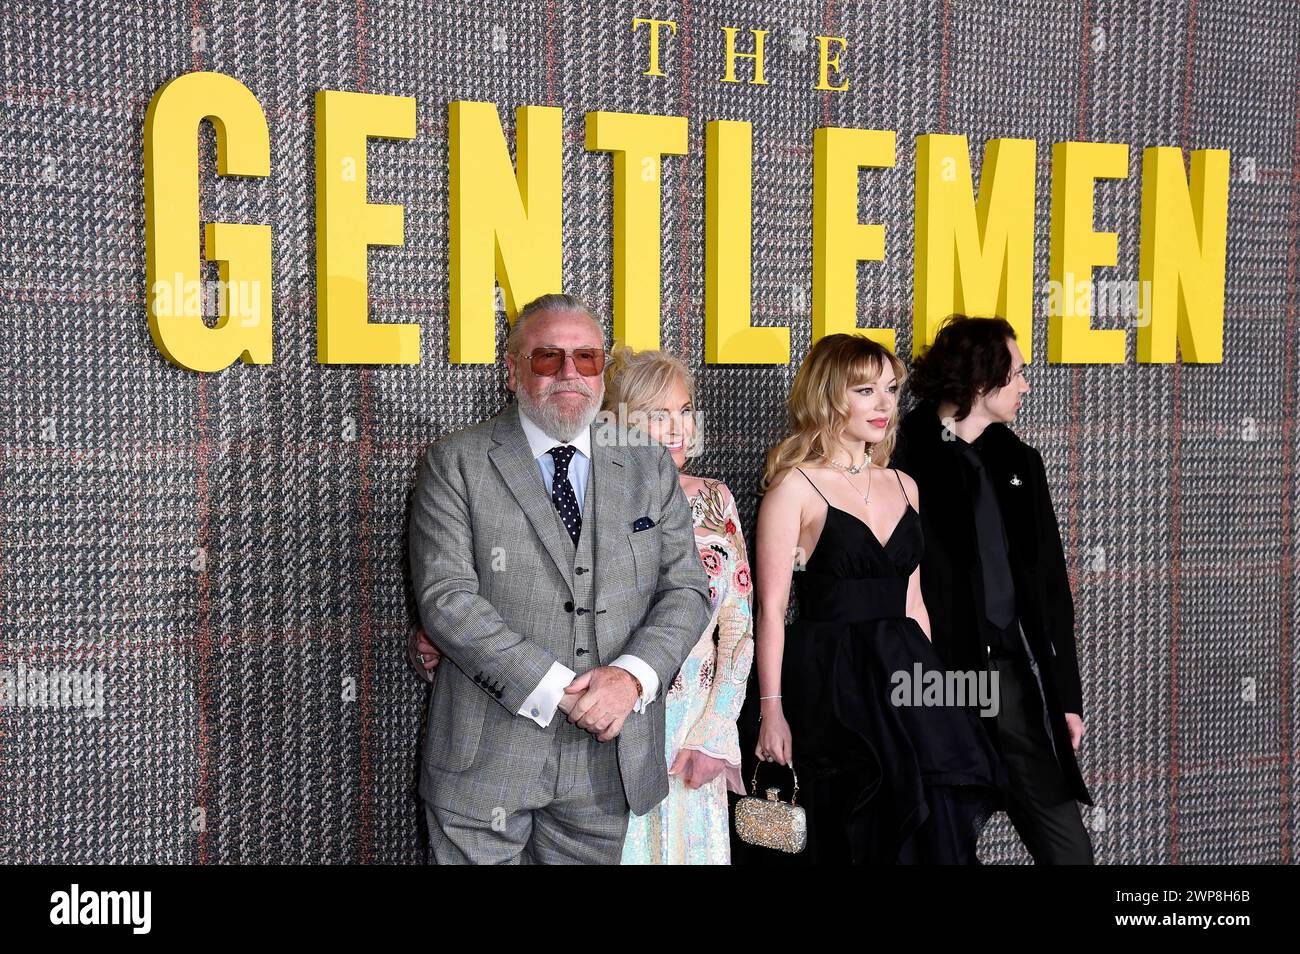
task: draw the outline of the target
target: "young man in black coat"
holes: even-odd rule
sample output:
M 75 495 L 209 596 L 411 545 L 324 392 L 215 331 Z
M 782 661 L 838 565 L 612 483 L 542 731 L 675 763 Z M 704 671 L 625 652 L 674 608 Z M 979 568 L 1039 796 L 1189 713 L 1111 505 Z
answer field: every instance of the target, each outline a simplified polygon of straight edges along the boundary
M 1074 756 L 1083 734 L 1082 695 L 1074 635 L 1073 603 L 1064 555 L 1041 456 L 1008 429 L 1029 389 L 1013 327 L 1003 319 L 953 317 L 942 326 L 934 343 L 915 363 L 908 387 L 921 402 L 902 420 L 891 465 L 913 477 L 919 486 L 925 542 L 920 576 L 935 646 L 951 670 L 997 673 L 999 713 L 982 719 L 1006 765 L 1011 784 L 1007 813 L 1037 864 L 1092 864 L 1094 853 L 1075 801 L 1093 804 Z

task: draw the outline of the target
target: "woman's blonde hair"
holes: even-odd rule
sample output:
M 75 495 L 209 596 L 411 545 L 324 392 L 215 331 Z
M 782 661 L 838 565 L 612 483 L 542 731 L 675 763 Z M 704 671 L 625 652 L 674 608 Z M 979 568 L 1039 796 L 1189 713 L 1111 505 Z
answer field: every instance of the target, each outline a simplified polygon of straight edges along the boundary
M 787 436 L 769 451 L 759 492 L 765 492 L 788 470 L 814 458 L 829 457 L 848 418 L 847 391 L 880 377 L 887 363 L 892 368 L 900 388 L 906 377 L 906 369 L 898 357 L 887 348 L 862 335 L 841 333 L 823 337 L 813 345 L 796 374 L 787 404 Z M 897 407 L 882 440 L 871 447 L 871 461 L 884 467 L 888 464 L 895 444 L 898 420 Z
M 625 406 L 624 415 L 630 418 L 632 414 L 653 409 L 656 401 L 676 383 L 682 383 L 692 407 L 696 402 L 696 389 L 693 375 L 685 363 L 675 356 L 660 350 L 646 350 L 636 351 L 625 345 L 616 345 L 611 351 L 604 373 L 605 391 L 602 410 L 617 414 L 620 405 Z

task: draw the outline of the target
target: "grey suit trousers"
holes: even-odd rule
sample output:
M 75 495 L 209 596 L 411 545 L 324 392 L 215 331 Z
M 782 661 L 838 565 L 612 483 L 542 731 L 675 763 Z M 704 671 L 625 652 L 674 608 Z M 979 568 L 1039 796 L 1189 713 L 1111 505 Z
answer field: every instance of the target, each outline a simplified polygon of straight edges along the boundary
M 425 815 L 429 831 L 431 863 L 442 864 L 618 864 L 627 827 L 629 808 L 619 772 L 615 742 L 600 743 L 594 736 L 569 722 L 559 709 L 554 717 L 558 724 L 550 745 L 550 753 L 525 805 L 512 812 L 498 810 L 488 822 L 468 817 L 425 801 Z

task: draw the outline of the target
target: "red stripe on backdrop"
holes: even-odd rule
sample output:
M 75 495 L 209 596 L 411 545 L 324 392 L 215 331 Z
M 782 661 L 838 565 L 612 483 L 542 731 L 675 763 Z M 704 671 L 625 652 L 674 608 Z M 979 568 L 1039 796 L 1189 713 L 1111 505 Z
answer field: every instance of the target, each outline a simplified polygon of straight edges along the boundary
M 941 15 L 941 43 L 940 50 L 939 101 L 937 123 L 939 133 L 946 134 L 948 130 L 948 116 L 949 94 L 948 86 L 949 74 L 949 40 L 950 6 L 949 0 L 944 0 Z
M 554 26 L 558 0 L 550 0 L 547 7 L 546 22 L 546 105 L 551 106 L 555 105 L 553 80 L 554 74 L 555 52 L 554 47 Z
M 7 468 L 8 448 L 0 445 L 0 668 L 8 669 L 8 656 L 6 649 L 9 637 L 4 626 L 5 617 L 4 566 L 7 527 L 6 514 L 5 481 Z M 7 737 L 5 729 L 5 707 L 0 706 L 0 817 L 4 817 L 4 805 L 7 786 L 4 771 L 4 748 Z M 7 401 L 0 401 L 0 413 L 4 420 L 13 420 L 12 408 Z M 26 858 L 19 856 L 15 844 L 15 854 L 8 860 L 18 863 L 28 863 Z M 6 398 L 8 394 L 7 389 L 3 393 Z
M 1178 806 L 1180 771 L 1179 706 L 1180 694 L 1179 652 L 1182 629 L 1181 492 L 1181 461 L 1182 357 L 1176 353 L 1172 369 L 1170 542 L 1171 560 L 1170 716 L 1169 723 L 1170 753 L 1169 793 L 1170 809 L 1170 863 L 1177 864 L 1180 860 L 1180 836 Z M 1191 132 L 1197 0 L 1189 2 L 1185 55 L 1181 145 L 1185 156 L 1189 148 Z
M 1080 49 L 1081 54 L 1079 100 L 1077 118 L 1077 135 L 1081 140 L 1086 134 L 1090 89 L 1091 47 L 1089 40 L 1091 32 L 1091 0 L 1084 0 L 1082 7 Z
M 1068 430 L 1069 479 L 1068 492 L 1068 525 L 1066 547 L 1068 554 L 1067 566 L 1072 593 L 1077 593 L 1079 584 L 1078 557 L 1079 541 L 1078 520 L 1081 464 L 1079 448 L 1082 430 L 1080 419 L 1083 381 L 1083 366 L 1075 365 L 1071 372 L 1071 394 Z M 1081 21 L 1079 89 L 1076 139 L 1086 140 L 1088 131 L 1087 124 L 1091 65 L 1089 36 L 1091 31 L 1091 2 L 1084 0 Z
M 196 545 L 201 553 L 202 567 L 197 576 L 197 630 L 194 648 L 198 699 L 196 800 L 202 815 L 197 836 L 198 864 L 211 863 L 210 842 L 208 832 L 211 810 L 211 746 L 213 699 L 212 676 L 211 583 L 207 553 L 209 541 L 210 509 L 209 472 L 212 456 L 208 378 L 200 372 L 197 382 L 198 441 L 195 454 L 197 505 L 196 512 Z M 191 21 L 191 67 L 194 72 L 204 68 L 204 44 L 193 42 L 201 30 L 202 13 L 200 0 L 193 0 L 190 7 Z M 206 173 L 201 167 L 200 177 Z
M 374 613 L 371 582 L 370 536 L 371 530 L 371 490 L 370 465 L 373 454 L 372 381 L 373 368 L 362 366 L 359 370 L 359 407 L 358 476 L 359 480 L 358 515 L 358 597 L 360 623 L 358 652 L 361 664 L 359 692 L 359 751 L 360 757 L 359 790 L 357 796 L 359 818 L 358 845 L 359 863 L 371 863 L 373 832 L 371 797 L 373 792 L 373 713 L 374 669 L 372 656 L 374 624 Z M 356 12 L 356 61 L 358 90 L 365 93 L 367 86 L 368 16 L 368 0 L 358 0 Z
M 356 49 L 357 89 L 361 92 L 367 91 L 368 83 L 367 67 L 368 39 L 368 0 L 357 0 L 355 20 L 355 39 Z
M 196 652 L 198 695 L 198 805 L 204 813 L 201 827 L 198 833 L 199 864 L 211 863 L 208 829 L 210 809 L 211 745 L 213 702 L 212 672 L 211 593 L 210 564 L 207 558 L 210 520 L 210 494 L 209 477 L 212 455 L 208 380 L 206 374 L 200 373 L 198 384 L 199 439 L 196 451 L 198 505 L 197 512 L 197 545 L 202 554 L 202 567 L 197 580 L 198 614 L 198 631 L 195 648 Z
M 358 793 L 359 823 L 358 846 L 360 864 L 371 863 L 372 830 L 373 758 L 374 667 L 373 660 L 374 609 L 373 605 L 370 538 L 371 534 L 371 487 L 370 466 L 373 455 L 372 382 L 373 369 L 363 368 L 360 372 L 360 414 L 361 434 L 358 453 L 359 487 L 359 551 L 358 555 L 360 626 L 359 652 L 361 663 L 359 694 L 360 702 L 360 789 Z
M 828 36 L 834 35 L 833 28 L 835 13 L 835 0 L 827 0 L 823 18 L 822 33 Z M 827 91 L 822 93 L 822 126 L 829 126 L 831 119 L 831 109 L 832 97 L 839 94 Z
M 1296 383 L 1297 319 L 1297 298 L 1300 293 L 1297 283 L 1298 260 L 1300 256 L 1300 85 L 1297 85 L 1296 118 L 1293 130 L 1287 281 L 1286 347 L 1281 438 L 1283 442 L 1281 511 L 1282 523 L 1281 555 L 1280 644 L 1280 733 L 1281 776 L 1280 833 L 1282 844 L 1281 863 L 1291 863 L 1291 737 L 1292 619 L 1294 611 L 1295 587 L 1292 559 L 1294 524 L 1292 501 L 1294 474 L 1292 467 L 1293 449 L 1288 443 L 1296 431 Z M 1300 76 L 1300 55 L 1295 68 Z
M 692 349 L 687 318 L 689 281 L 687 264 L 689 249 L 689 190 L 683 185 L 677 189 L 679 198 L 677 212 L 678 238 L 678 265 L 677 318 L 679 326 L 679 345 L 678 356 L 684 360 L 692 353 Z M 679 114 L 689 117 L 692 73 L 691 54 L 691 30 L 690 21 L 692 13 L 690 0 L 683 0 L 679 15 L 679 31 L 681 55 L 681 83 L 679 99 Z M 690 163 L 689 155 L 681 158 L 683 164 Z

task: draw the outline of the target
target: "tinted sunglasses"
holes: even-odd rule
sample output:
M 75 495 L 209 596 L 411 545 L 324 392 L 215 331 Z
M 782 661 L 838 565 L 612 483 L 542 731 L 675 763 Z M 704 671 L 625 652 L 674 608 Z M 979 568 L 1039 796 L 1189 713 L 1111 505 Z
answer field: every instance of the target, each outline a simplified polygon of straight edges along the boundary
M 606 353 L 603 349 L 593 348 L 579 348 L 570 352 L 557 348 L 538 348 L 529 354 L 520 356 L 528 359 L 532 374 L 540 376 L 550 376 L 559 372 L 564 363 L 566 353 L 572 355 L 575 368 L 578 374 L 589 377 L 601 374 L 605 365 Z

